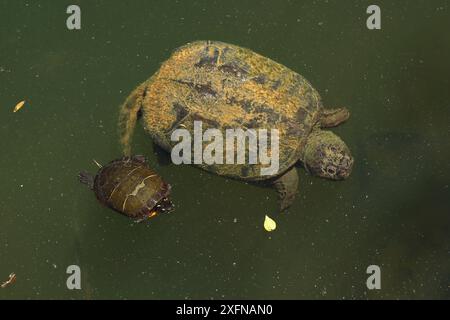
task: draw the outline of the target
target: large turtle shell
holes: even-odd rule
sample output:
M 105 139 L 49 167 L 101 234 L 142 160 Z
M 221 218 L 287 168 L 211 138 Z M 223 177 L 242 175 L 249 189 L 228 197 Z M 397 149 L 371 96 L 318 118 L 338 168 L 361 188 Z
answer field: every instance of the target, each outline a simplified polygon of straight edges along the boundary
M 168 196 L 170 192 L 170 185 L 164 182 L 160 176 L 147 166 L 145 159 L 138 157 L 124 157 L 124 158 L 112 161 L 107 165 L 102 167 L 94 178 L 94 184 L 93 189 L 98 200 L 105 205 L 127 216 L 137 219 L 142 219 L 150 215 L 155 210 L 155 206 L 162 200 Z
M 172 142 L 170 138 L 173 130 L 179 128 L 187 128 L 193 136 L 193 122 L 200 119 L 203 123 L 203 130 L 214 128 L 222 130 L 229 128 L 256 129 L 279 129 L 279 170 L 275 177 L 283 174 L 299 160 L 307 138 L 318 120 L 319 111 L 322 106 L 319 94 L 304 77 L 284 66 L 250 50 L 222 42 L 198 41 L 186 45 L 176 50 L 155 75 L 142 85 L 143 98 L 142 107 L 146 129 L 157 143 L 169 151 L 178 142 Z M 225 176 L 246 180 L 261 180 L 271 178 L 260 174 L 261 164 L 226 165 L 228 164 L 214 165 L 200 164 L 203 169 Z M 203 142 L 205 147 L 209 142 Z

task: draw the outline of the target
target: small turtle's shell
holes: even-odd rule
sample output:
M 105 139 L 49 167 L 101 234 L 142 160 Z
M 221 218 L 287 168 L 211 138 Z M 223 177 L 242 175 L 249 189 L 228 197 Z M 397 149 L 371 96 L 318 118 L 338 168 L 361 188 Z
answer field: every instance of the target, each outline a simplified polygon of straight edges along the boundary
M 116 160 L 101 168 L 95 177 L 94 182 L 94 191 L 99 201 L 109 207 L 132 218 L 141 219 L 150 214 L 158 202 L 169 195 L 171 186 L 164 182 L 161 177 L 148 167 L 144 159 L 133 157 L 134 158 L 127 157 L 122 159 Z
M 170 138 L 173 131 L 178 128 L 185 128 L 193 134 L 193 122 L 200 119 L 203 123 L 203 131 L 210 128 L 220 129 L 224 134 L 226 128 L 256 129 L 275 129 L 279 130 L 279 175 L 283 174 L 299 160 L 308 137 L 318 120 L 319 112 L 322 106 L 320 96 L 305 78 L 284 66 L 245 48 L 220 42 L 198 41 L 186 45 L 176 50 L 155 75 L 142 85 L 142 107 L 146 129 L 157 143 L 169 151 L 177 142 L 172 142 Z M 245 180 L 258 180 L 272 178 L 260 174 L 261 165 L 244 164 L 240 165 L 212 165 L 200 164 L 203 169 L 222 175 Z M 204 142 L 203 148 L 210 143 Z M 270 145 L 267 152 L 271 152 Z

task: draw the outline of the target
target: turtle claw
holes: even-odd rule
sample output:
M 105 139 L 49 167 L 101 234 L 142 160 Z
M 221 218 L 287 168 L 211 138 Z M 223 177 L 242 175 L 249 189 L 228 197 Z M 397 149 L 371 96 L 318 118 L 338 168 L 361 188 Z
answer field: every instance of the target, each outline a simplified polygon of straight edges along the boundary
M 141 155 L 134 155 L 136 156 L 131 157 L 135 160 L 142 163 L 146 163 L 146 161 L 147 161 L 145 156 Z
M 80 182 L 87 185 L 92 191 L 94 187 L 94 178 L 92 175 L 85 171 L 81 171 L 78 176 Z
M 145 218 L 140 218 L 135 220 L 134 222 L 135 224 L 139 224 L 146 220 L 147 217 L 143 217 Z

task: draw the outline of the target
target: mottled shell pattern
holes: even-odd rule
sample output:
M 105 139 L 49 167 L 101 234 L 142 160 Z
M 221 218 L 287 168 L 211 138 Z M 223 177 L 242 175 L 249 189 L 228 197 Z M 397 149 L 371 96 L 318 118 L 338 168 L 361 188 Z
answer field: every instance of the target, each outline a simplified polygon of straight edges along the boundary
M 322 104 L 318 92 L 301 75 L 274 61 L 245 48 L 220 42 L 197 41 L 178 48 L 154 76 L 141 85 L 143 114 L 145 127 L 155 141 L 168 151 L 177 143 L 170 140 L 172 130 L 179 128 L 187 128 L 193 136 L 193 122 L 200 119 L 203 123 L 203 130 L 210 128 L 222 130 L 229 128 L 256 129 L 279 129 L 279 157 L 280 170 L 276 176 L 282 175 L 299 160 L 307 138 L 316 124 Z M 251 181 L 273 178 L 260 175 L 261 166 L 245 164 L 241 165 L 211 165 L 201 164 L 202 168 L 220 175 Z

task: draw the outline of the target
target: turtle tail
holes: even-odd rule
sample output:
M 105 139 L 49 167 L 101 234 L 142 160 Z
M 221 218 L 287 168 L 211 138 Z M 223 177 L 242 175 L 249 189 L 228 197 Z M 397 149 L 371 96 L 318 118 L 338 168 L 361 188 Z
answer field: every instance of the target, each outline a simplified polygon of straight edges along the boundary
M 141 109 L 146 92 L 147 82 L 144 82 L 133 91 L 128 97 L 124 103 L 120 108 L 119 119 L 118 128 L 119 126 L 120 145 L 121 143 L 123 154 L 129 156 L 131 153 L 131 145 L 132 137 Z

